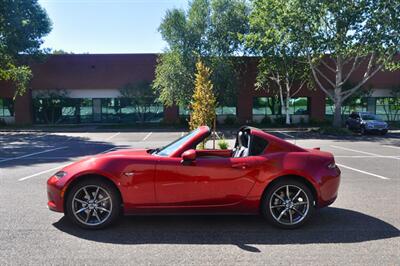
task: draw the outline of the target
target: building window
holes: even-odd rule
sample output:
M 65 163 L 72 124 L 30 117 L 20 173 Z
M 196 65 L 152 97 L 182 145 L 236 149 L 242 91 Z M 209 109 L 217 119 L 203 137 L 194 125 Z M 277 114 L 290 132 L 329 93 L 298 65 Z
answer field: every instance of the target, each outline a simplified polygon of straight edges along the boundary
M 14 101 L 11 99 L 13 98 L 0 98 L 0 117 L 10 117 L 14 116 Z
M 281 114 L 281 105 L 280 100 L 276 97 L 255 97 L 253 100 L 253 115 L 277 115 Z M 309 114 L 309 101 L 307 97 L 297 97 L 295 98 L 291 98 L 289 102 L 289 114 L 294 115 L 305 115 Z
M 35 123 L 51 124 L 55 124 L 62 123 L 60 124 L 75 123 L 80 123 L 82 118 L 80 115 L 82 104 L 82 99 L 68 98 L 34 98 L 33 101 L 34 113 L 33 111 L 34 119 Z
M 93 100 L 89 98 L 81 98 L 83 99 L 78 99 L 80 100 L 79 113 L 79 122 L 82 123 L 88 123 L 93 122 Z
M 290 114 L 299 115 L 308 115 L 309 113 L 309 102 L 307 97 L 295 97 L 297 98 L 292 98 L 289 103 L 289 110 Z
M 190 109 L 187 107 L 183 106 L 179 106 L 179 116 L 189 116 L 190 114 Z
M 216 108 L 216 114 L 217 116 L 222 115 L 236 115 L 236 106 L 220 106 Z
M 120 112 L 121 110 L 120 103 L 119 99 L 115 98 L 104 98 L 106 99 L 101 99 L 101 121 L 104 122 L 108 122 L 110 123 L 115 122 L 119 122 L 120 118 Z
M 163 118 L 164 112 L 162 104 L 155 103 L 143 104 L 137 104 L 134 99 L 126 98 L 111 98 L 107 99 L 102 99 L 102 122 L 160 122 Z
M 274 97 L 254 97 L 253 100 L 253 112 L 252 110 L 253 115 L 261 115 L 265 116 L 266 115 L 272 115 L 279 114 L 281 109 L 280 108 L 280 102 L 278 98 Z
M 382 98 L 376 98 L 376 109 L 375 113 L 382 119 L 388 121 L 399 121 L 400 119 L 400 98 L 396 97 L 386 97 Z
M 236 116 L 236 106 L 218 106 L 216 109 L 216 115 L 218 116 L 231 115 Z M 180 106 L 179 109 L 179 116 L 181 116 L 185 117 L 190 116 L 190 109 L 186 107 Z
M 342 105 L 341 110 L 342 115 L 348 115 L 353 112 L 366 112 L 367 110 L 367 98 L 355 98 Z M 330 98 L 326 98 L 325 115 L 330 116 L 334 114 L 334 106 L 333 102 Z
M 121 98 L 107 98 L 99 99 L 81 98 L 83 99 L 67 98 L 54 99 L 46 98 L 36 98 L 34 101 L 34 119 L 35 123 L 80 123 L 103 122 L 109 123 L 128 122 L 160 122 L 163 118 L 164 114 L 163 105 L 155 103 L 144 105 L 135 105 L 133 99 Z M 99 100 L 98 111 L 94 112 L 93 100 Z M 98 118 L 94 119 L 94 114 L 98 114 Z

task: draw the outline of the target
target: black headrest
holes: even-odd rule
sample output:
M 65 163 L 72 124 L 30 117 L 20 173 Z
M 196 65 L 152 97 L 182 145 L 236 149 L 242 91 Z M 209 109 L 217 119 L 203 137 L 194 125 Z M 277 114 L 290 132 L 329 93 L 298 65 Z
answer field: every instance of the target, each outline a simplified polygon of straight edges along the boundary
M 241 145 L 242 146 L 247 147 L 248 145 L 248 133 L 245 131 L 241 131 L 243 132 L 239 132 L 243 134 L 239 134 L 239 141 Z

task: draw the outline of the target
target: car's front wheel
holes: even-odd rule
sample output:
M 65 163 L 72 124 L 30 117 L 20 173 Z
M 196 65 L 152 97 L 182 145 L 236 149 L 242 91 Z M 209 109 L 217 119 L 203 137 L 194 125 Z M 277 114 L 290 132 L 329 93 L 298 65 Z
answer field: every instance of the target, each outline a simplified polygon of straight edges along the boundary
M 119 216 L 121 203 L 117 192 L 113 185 L 100 179 L 86 179 L 74 185 L 69 192 L 66 199 L 66 216 L 74 223 L 81 227 L 89 229 L 98 229 L 109 225 L 116 221 Z
M 361 135 L 365 135 L 366 133 L 366 131 L 365 126 L 361 126 L 360 129 L 360 133 Z
M 261 210 L 265 218 L 272 224 L 285 229 L 294 229 L 304 224 L 312 215 L 314 211 L 314 198 L 309 188 L 302 182 L 292 179 L 283 179 L 272 185 L 263 195 Z

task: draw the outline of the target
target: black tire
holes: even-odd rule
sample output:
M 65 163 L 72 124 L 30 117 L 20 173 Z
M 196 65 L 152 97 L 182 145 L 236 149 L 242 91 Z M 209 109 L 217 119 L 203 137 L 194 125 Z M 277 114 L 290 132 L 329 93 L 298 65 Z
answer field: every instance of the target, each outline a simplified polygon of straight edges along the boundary
M 114 186 L 108 182 L 97 178 L 91 178 L 89 179 L 85 179 L 73 185 L 66 198 L 66 206 L 65 215 L 75 224 L 86 229 L 98 229 L 106 227 L 116 222 L 121 212 L 121 201 L 118 192 Z M 80 196 L 91 195 L 88 200 Z M 89 217 L 86 223 L 83 220 L 87 218 Z M 89 200 L 95 201 L 90 203 Z M 80 211 L 85 208 L 86 210 Z M 85 201 L 85 204 L 81 203 Z
M 365 135 L 367 133 L 365 128 L 366 127 L 362 126 L 360 128 L 360 133 L 361 135 Z
M 286 229 L 295 229 L 305 224 L 313 214 L 315 210 L 313 193 L 310 190 L 306 184 L 298 180 L 290 178 L 286 178 L 281 180 L 280 180 L 268 188 L 263 195 L 261 203 L 261 213 L 272 225 Z M 279 218 L 278 213 L 282 213 L 286 207 L 276 208 L 275 207 L 281 205 L 285 205 L 285 203 L 280 200 L 274 194 L 282 189 L 286 190 L 286 186 L 289 186 L 289 196 L 293 198 L 297 193 L 296 188 L 301 189 L 303 192 L 292 201 L 292 205 L 301 204 L 304 200 L 308 201 L 308 207 L 306 210 L 305 205 L 301 205 L 293 206 L 285 212 L 280 221 L 276 220 Z M 299 214 L 304 212 L 304 214 L 301 218 Z M 287 198 L 281 196 L 282 199 L 287 200 Z M 294 218 L 297 214 L 298 218 Z M 293 223 L 289 222 L 293 219 Z M 301 206 L 302 210 L 298 208 Z M 274 206 L 274 208 L 270 207 Z

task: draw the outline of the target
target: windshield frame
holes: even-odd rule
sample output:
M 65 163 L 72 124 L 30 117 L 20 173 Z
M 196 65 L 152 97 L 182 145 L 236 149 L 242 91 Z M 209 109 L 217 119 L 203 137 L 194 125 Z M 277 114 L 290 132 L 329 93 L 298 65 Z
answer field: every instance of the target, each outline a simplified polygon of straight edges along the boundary
M 198 128 L 181 137 L 177 139 L 165 146 L 159 149 L 156 150 L 151 154 L 164 157 L 167 157 L 174 153 L 188 141 L 194 137 L 201 131 L 200 128 Z
M 368 121 L 382 121 L 382 119 L 377 116 L 377 115 L 369 113 L 362 113 L 360 114 L 362 119 Z M 373 119 L 370 119 L 371 118 Z

